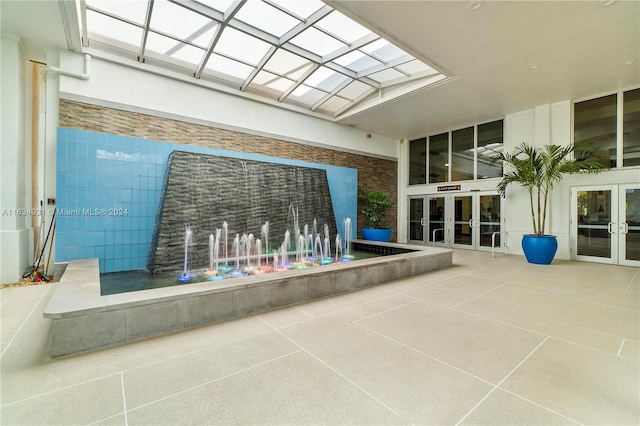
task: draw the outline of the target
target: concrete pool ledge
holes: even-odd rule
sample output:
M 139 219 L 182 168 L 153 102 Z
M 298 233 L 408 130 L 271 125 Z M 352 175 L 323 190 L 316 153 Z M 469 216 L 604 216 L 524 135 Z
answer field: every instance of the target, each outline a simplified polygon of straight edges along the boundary
M 44 317 L 51 319 L 50 356 L 55 357 L 123 343 L 213 322 L 245 316 L 250 314 L 331 295 L 353 291 L 389 281 L 451 266 L 453 251 L 449 249 L 355 240 L 352 247 L 362 244 L 374 249 L 412 251 L 403 253 L 303 269 L 216 281 L 211 281 L 101 296 L 98 258 L 70 261 L 44 311 Z

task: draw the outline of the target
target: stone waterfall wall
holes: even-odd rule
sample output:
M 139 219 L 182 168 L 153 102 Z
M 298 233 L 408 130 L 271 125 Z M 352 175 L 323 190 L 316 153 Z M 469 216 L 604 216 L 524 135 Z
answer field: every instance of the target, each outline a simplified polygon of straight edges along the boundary
M 325 170 L 178 151 L 173 151 L 169 159 L 162 197 L 157 216 L 148 264 L 148 270 L 158 273 L 182 271 L 184 260 L 185 227 L 190 225 L 193 235 L 193 244 L 189 247 L 191 269 L 207 268 L 209 264 L 208 247 L 210 234 L 215 234 L 225 221 L 228 225 L 228 254 L 232 257 L 232 242 L 236 234 L 252 234 L 259 239 L 264 222 L 269 221 L 269 250 L 277 249 L 282 244 L 286 230 L 290 230 L 292 250 L 295 250 L 294 231 L 294 220 L 291 207 L 297 210 L 301 233 L 306 223 L 312 233 L 314 218 L 317 224 L 316 231 L 321 234 L 326 223 L 329 228 L 332 249 L 334 245 L 337 229 Z

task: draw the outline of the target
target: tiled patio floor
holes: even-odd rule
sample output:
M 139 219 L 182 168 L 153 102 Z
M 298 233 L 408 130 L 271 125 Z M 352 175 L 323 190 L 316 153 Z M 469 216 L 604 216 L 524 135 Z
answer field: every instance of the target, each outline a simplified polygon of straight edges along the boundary
M 93 352 L 53 359 L 46 356 L 50 322 L 41 316 L 55 284 L 1 290 L 2 349 L 0 425 L 108 424 L 127 425 L 244 424 L 493 424 L 569 424 L 636 425 L 640 423 L 640 329 L 639 306 L 640 271 L 635 268 L 563 261 L 547 266 L 530 265 L 520 256 L 501 255 L 493 260 L 489 253 L 457 250 L 453 268 L 392 282 L 365 290 Z

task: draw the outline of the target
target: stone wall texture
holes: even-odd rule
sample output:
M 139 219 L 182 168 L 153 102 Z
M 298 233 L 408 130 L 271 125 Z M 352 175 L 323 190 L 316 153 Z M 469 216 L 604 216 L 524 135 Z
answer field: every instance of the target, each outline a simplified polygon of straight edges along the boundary
M 227 251 L 230 258 L 234 258 L 232 243 L 234 236 L 253 234 L 254 239 L 261 238 L 264 255 L 267 242 L 261 232 L 262 225 L 268 220 L 269 228 L 269 252 L 277 251 L 287 230 L 290 234 L 288 251 L 296 251 L 296 225 L 301 233 L 307 224 L 314 239 L 318 233 L 323 234 L 324 224 L 328 226 L 330 238 L 335 238 L 337 230 L 329 187 L 325 170 L 254 161 L 246 161 L 234 158 L 179 151 L 172 151 L 163 190 L 162 205 L 153 238 L 148 268 L 155 273 L 182 271 L 184 264 L 184 245 L 186 224 L 191 228 L 193 235 L 199 235 L 191 242 L 189 261 L 190 269 L 204 269 L 209 266 L 208 251 L 209 240 L 207 236 L 216 234 L 216 229 L 226 222 L 228 227 Z M 313 229 L 314 219 L 318 225 Z M 220 246 L 225 247 L 222 240 Z
M 395 204 L 385 218 L 392 227 L 396 222 L 397 207 L 395 201 L 397 197 L 397 161 L 389 160 L 332 149 L 293 142 L 177 120 L 74 101 L 61 99 L 59 105 L 59 126 L 121 135 L 239 152 L 243 152 L 344 167 L 356 168 L 358 172 L 358 189 L 377 190 L 384 191 Z M 360 212 L 358 218 L 358 236 L 362 237 L 361 229 L 365 222 Z M 395 229 L 391 240 L 396 240 Z

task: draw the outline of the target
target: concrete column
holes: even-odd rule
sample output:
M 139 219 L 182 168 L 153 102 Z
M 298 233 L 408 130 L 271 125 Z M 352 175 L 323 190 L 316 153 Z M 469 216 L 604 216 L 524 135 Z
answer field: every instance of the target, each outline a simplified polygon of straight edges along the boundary
M 30 250 L 32 245 L 31 236 L 31 215 L 25 215 L 31 208 L 31 191 L 30 184 L 31 174 L 30 125 L 26 128 L 25 123 L 30 114 L 26 114 L 27 93 L 26 62 L 19 38 L 3 34 L 1 41 L 1 77 L 0 84 L 1 92 L 0 115 L 1 119 L 0 142 L 0 283 L 11 283 L 19 281 L 24 271 L 32 261 Z

